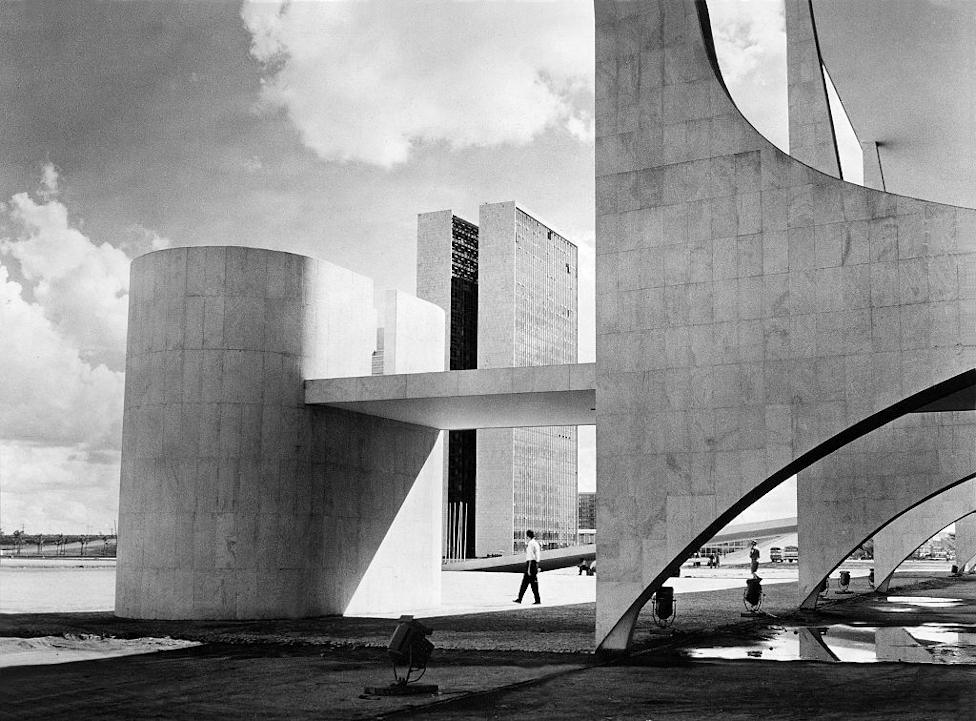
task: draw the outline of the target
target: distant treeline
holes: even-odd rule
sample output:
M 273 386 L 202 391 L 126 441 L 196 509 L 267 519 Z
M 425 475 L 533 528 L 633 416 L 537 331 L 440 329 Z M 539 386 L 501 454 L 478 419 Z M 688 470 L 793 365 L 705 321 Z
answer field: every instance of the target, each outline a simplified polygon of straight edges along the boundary
M 0 547 L 5 555 L 70 556 L 115 556 L 117 539 L 115 535 L 95 534 L 35 534 L 25 533 L 18 530 L 11 533 L 0 533 Z

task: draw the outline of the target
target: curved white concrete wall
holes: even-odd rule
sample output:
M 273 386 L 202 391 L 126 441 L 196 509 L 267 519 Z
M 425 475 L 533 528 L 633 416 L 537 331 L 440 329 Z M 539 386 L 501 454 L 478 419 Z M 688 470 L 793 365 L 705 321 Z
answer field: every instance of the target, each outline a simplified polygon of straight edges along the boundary
M 139 257 L 132 263 L 123 438 L 116 614 L 144 618 L 225 618 L 288 617 L 344 612 L 357 587 L 374 572 L 370 564 L 383 538 L 397 533 L 396 515 L 424 470 L 438 434 L 431 430 L 342 412 L 311 409 L 304 405 L 303 377 L 368 375 L 376 333 L 371 281 L 332 264 L 286 253 L 238 247 L 173 248 Z M 417 597 L 429 605 L 440 592 L 432 571 L 438 568 L 436 552 L 414 557 L 416 582 L 403 591 L 423 586 Z
M 963 514 L 976 511 L 976 479 L 964 482 L 913 508 L 887 525 L 874 536 L 874 559 L 875 577 L 878 590 L 887 591 L 892 575 L 901 563 L 928 539 L 950 524 L 957 521 Z
M 853 186 L 812 169 L 776 149 L 745 120 L 725 92 L 709 39 L 704 2 L 669 0 L 637 2 L 596 2 L 596 102 L 597 454 L 600 574 L 597 585 L 597 640 L 604 651 L 626 648 L 640 609 L 683 556 L 765 492 L 841 442 L 914 408 L 890 406 L 976 368 L 976 336 L 973 332 L 976 212 Z

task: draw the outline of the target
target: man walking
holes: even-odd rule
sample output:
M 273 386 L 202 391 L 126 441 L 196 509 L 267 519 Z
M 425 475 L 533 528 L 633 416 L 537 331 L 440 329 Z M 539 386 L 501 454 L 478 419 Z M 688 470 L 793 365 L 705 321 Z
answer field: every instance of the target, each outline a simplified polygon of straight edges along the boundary
M 534 605 L 541 604 L 540 596 L 538 586 L 538 578 L 539 562 L 541 559 L 541 549 L 539 544 L 535 539 L 533 530 L 526 530 L 526 536 L 528 540 L 526 546 L 526 569 L 523 575 L 518 595 L 514 602 L 521 603 L 526 590 L 530 585 L 534 596 Z

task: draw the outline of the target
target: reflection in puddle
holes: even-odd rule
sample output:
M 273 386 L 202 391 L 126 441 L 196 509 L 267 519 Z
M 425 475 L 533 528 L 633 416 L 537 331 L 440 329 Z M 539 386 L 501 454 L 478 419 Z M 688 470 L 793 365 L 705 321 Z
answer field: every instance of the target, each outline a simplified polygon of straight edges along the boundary
M 843 625 L 824 627 L 772 628 L 770 638 L 742 646 L 688 649 L 691 658 L 734 659 L 755 658 L 780 661 L 799 660 L 864 663 L 877 662 L 892 662 L 946 664 L 976 664 L 976 626 L 940 624 L 928 624 L 914 627 L 859 627 Z
M 929 608 L 949 608 L 959 606 L 963 603 L 962 599 L 954 598 L 929 597 L 923 596 L 888 596 L 886 599 L 888 603 L 892 603 Z

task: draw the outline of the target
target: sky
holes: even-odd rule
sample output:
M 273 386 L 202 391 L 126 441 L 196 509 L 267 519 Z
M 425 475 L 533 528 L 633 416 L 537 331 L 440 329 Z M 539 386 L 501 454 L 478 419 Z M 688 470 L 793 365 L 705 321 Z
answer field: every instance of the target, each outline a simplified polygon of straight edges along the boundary
M 222 244 L 257 246 L 317 256 L 374 278 L 377 287 L 414 291 L 416 214 L 448 208 L 474 222 L 481 203 L 515 200 L 580 248 L 580 361 L 593 360 L 594 157 L 592 0 L 548 2 L 106 2 L 0 3 L 0 274 L 0 527 L 38 532 L 108 532 L 117 517 L 129 260 L 143 253 L 165 247 Z M 785 39 L 780 1 L 710 2 L 722 69 L 737 101 L 756 126 L 781 147 L 786 147 Z M 594 489 L 593 429 L 581 433 L 580 490 Z M 781 518 L 795 512 L 791 485 L 773 493 L 762 515 Z

